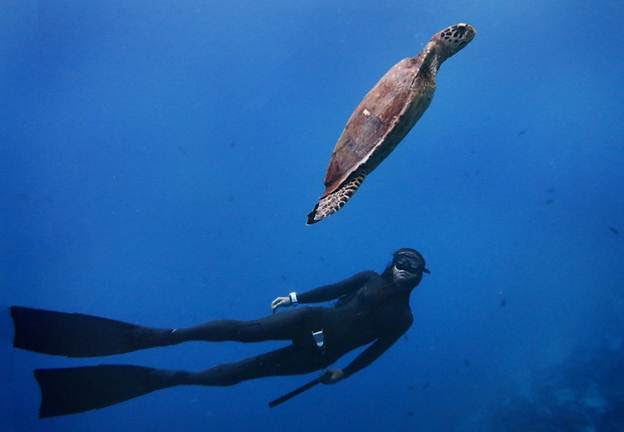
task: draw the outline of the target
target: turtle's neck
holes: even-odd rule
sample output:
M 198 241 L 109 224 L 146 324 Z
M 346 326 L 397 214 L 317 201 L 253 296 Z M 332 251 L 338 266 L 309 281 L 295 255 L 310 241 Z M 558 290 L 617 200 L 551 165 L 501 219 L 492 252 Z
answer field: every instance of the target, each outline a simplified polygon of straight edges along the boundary
M 447 57 L 444 52 L 444 48 L 439 45 L 436 41 L 429 41 L 425 47 L 422 52 L 424 56 L 422 66 L 424 66 L 426 71 L 425 74 L 429 76 L 435 77 L 440 66 L 440 65 Z
M 435 75 L 443 62 L 450 57 L 450 51 L 437 41 L 433 40 L 427 43 L 426 50 L 431 50 L 432 58 L 429 64 L 429 72 Z

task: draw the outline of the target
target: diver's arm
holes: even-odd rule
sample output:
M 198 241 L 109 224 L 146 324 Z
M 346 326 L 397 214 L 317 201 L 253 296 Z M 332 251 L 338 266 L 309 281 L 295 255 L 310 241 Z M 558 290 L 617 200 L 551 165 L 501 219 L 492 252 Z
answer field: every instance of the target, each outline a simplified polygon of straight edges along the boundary
M 363 271 L 347 279 L 337 283 L 323 286 L 297 295 L 298 303 L 316 303 L 328 301 L 335 299 L 343 295 L 348 294 L 362 287 L 367 282 L 374 277 L 378 277 L 377 273 L 370 271 Z
M 337 283 L 324 286 L 299 294 L 295 292 L 291 292 L 288 296 L 278 297 L 270 304 L 274 313 L 279 306 L 288 306 L 299 303 L 318 303 L 332 300 L 341 296 L 352 292 L 358 289 L 373 277 L 378 277 L 377 273 L 370 271 L 363 271 L 347 279 Z
M 398 333 L 386 336 L 378 339 L 369 346 L 354 359 L 348 366 L 343 369 L 330 369 L 324 377 L 325 378 L 322 382 L 326 384 L 332 384 L 350 376 L 356 372 L 368 366 L 378 358 L 400 338 L 404 331 Z
M 346 378 L 358 371 L 368 366 L 378 358 L 398 340 L 403 333 L 400 333 L 378 339 L 369 346 L 354 359 L 348 366 L 343 369 L 344 374 L 344 378 Z

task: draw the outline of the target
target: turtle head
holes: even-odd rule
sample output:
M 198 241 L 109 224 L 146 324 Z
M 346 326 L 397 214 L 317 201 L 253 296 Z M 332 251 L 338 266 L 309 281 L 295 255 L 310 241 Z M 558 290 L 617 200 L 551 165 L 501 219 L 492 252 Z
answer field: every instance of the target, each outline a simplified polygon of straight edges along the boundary
M 432 36 L 431 42 L 435 44 L 436 50 L 440 58 L 440 63 L 442 62 L 456 53 L 466 46 L 472 40 L 476 34 L 476 30 L 471 25 L 464 23 L 461 23 L 448 27 Z

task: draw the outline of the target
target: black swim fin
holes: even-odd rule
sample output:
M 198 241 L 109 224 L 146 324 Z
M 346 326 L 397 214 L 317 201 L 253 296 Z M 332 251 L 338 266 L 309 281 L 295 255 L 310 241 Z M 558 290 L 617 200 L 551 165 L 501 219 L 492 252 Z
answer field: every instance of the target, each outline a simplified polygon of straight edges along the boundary
M 38 369 L 34 371 L 34 375 L 38 382 L 41 390 L 41 402 L 39 414 L 40 418 L 50 417 L 77 413 L 108 406 L 161 389 L 184 383 L 184 377 L 188 373 L 160 370 L 146 367 L 127 365 L 101 365 L 97 366 L 53 369 Z
M 141 349 L 167 345 L 174 343 L 170 330 L 154 329 L 100 317 L 75 313 L 67 313 L 15 306 L 11 306 L 10 311 L 15 327 L 14 346 L 20 348 L 41 353 L 74 357 L 85 357 L 110 355 L 128 352 Z

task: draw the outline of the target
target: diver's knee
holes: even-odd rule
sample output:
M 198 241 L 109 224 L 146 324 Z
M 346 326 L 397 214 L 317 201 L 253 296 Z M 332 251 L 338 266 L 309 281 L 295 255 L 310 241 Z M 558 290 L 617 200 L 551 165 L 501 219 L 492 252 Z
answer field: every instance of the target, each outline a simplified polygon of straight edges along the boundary
M 216 366 L 203 372 L 196 374 L 196 384 L 211 386 L 231 386 L 239 383 L 243 380 L 237 372 L 237 370 L 225 365 L 219 365 L 221 366 Z

